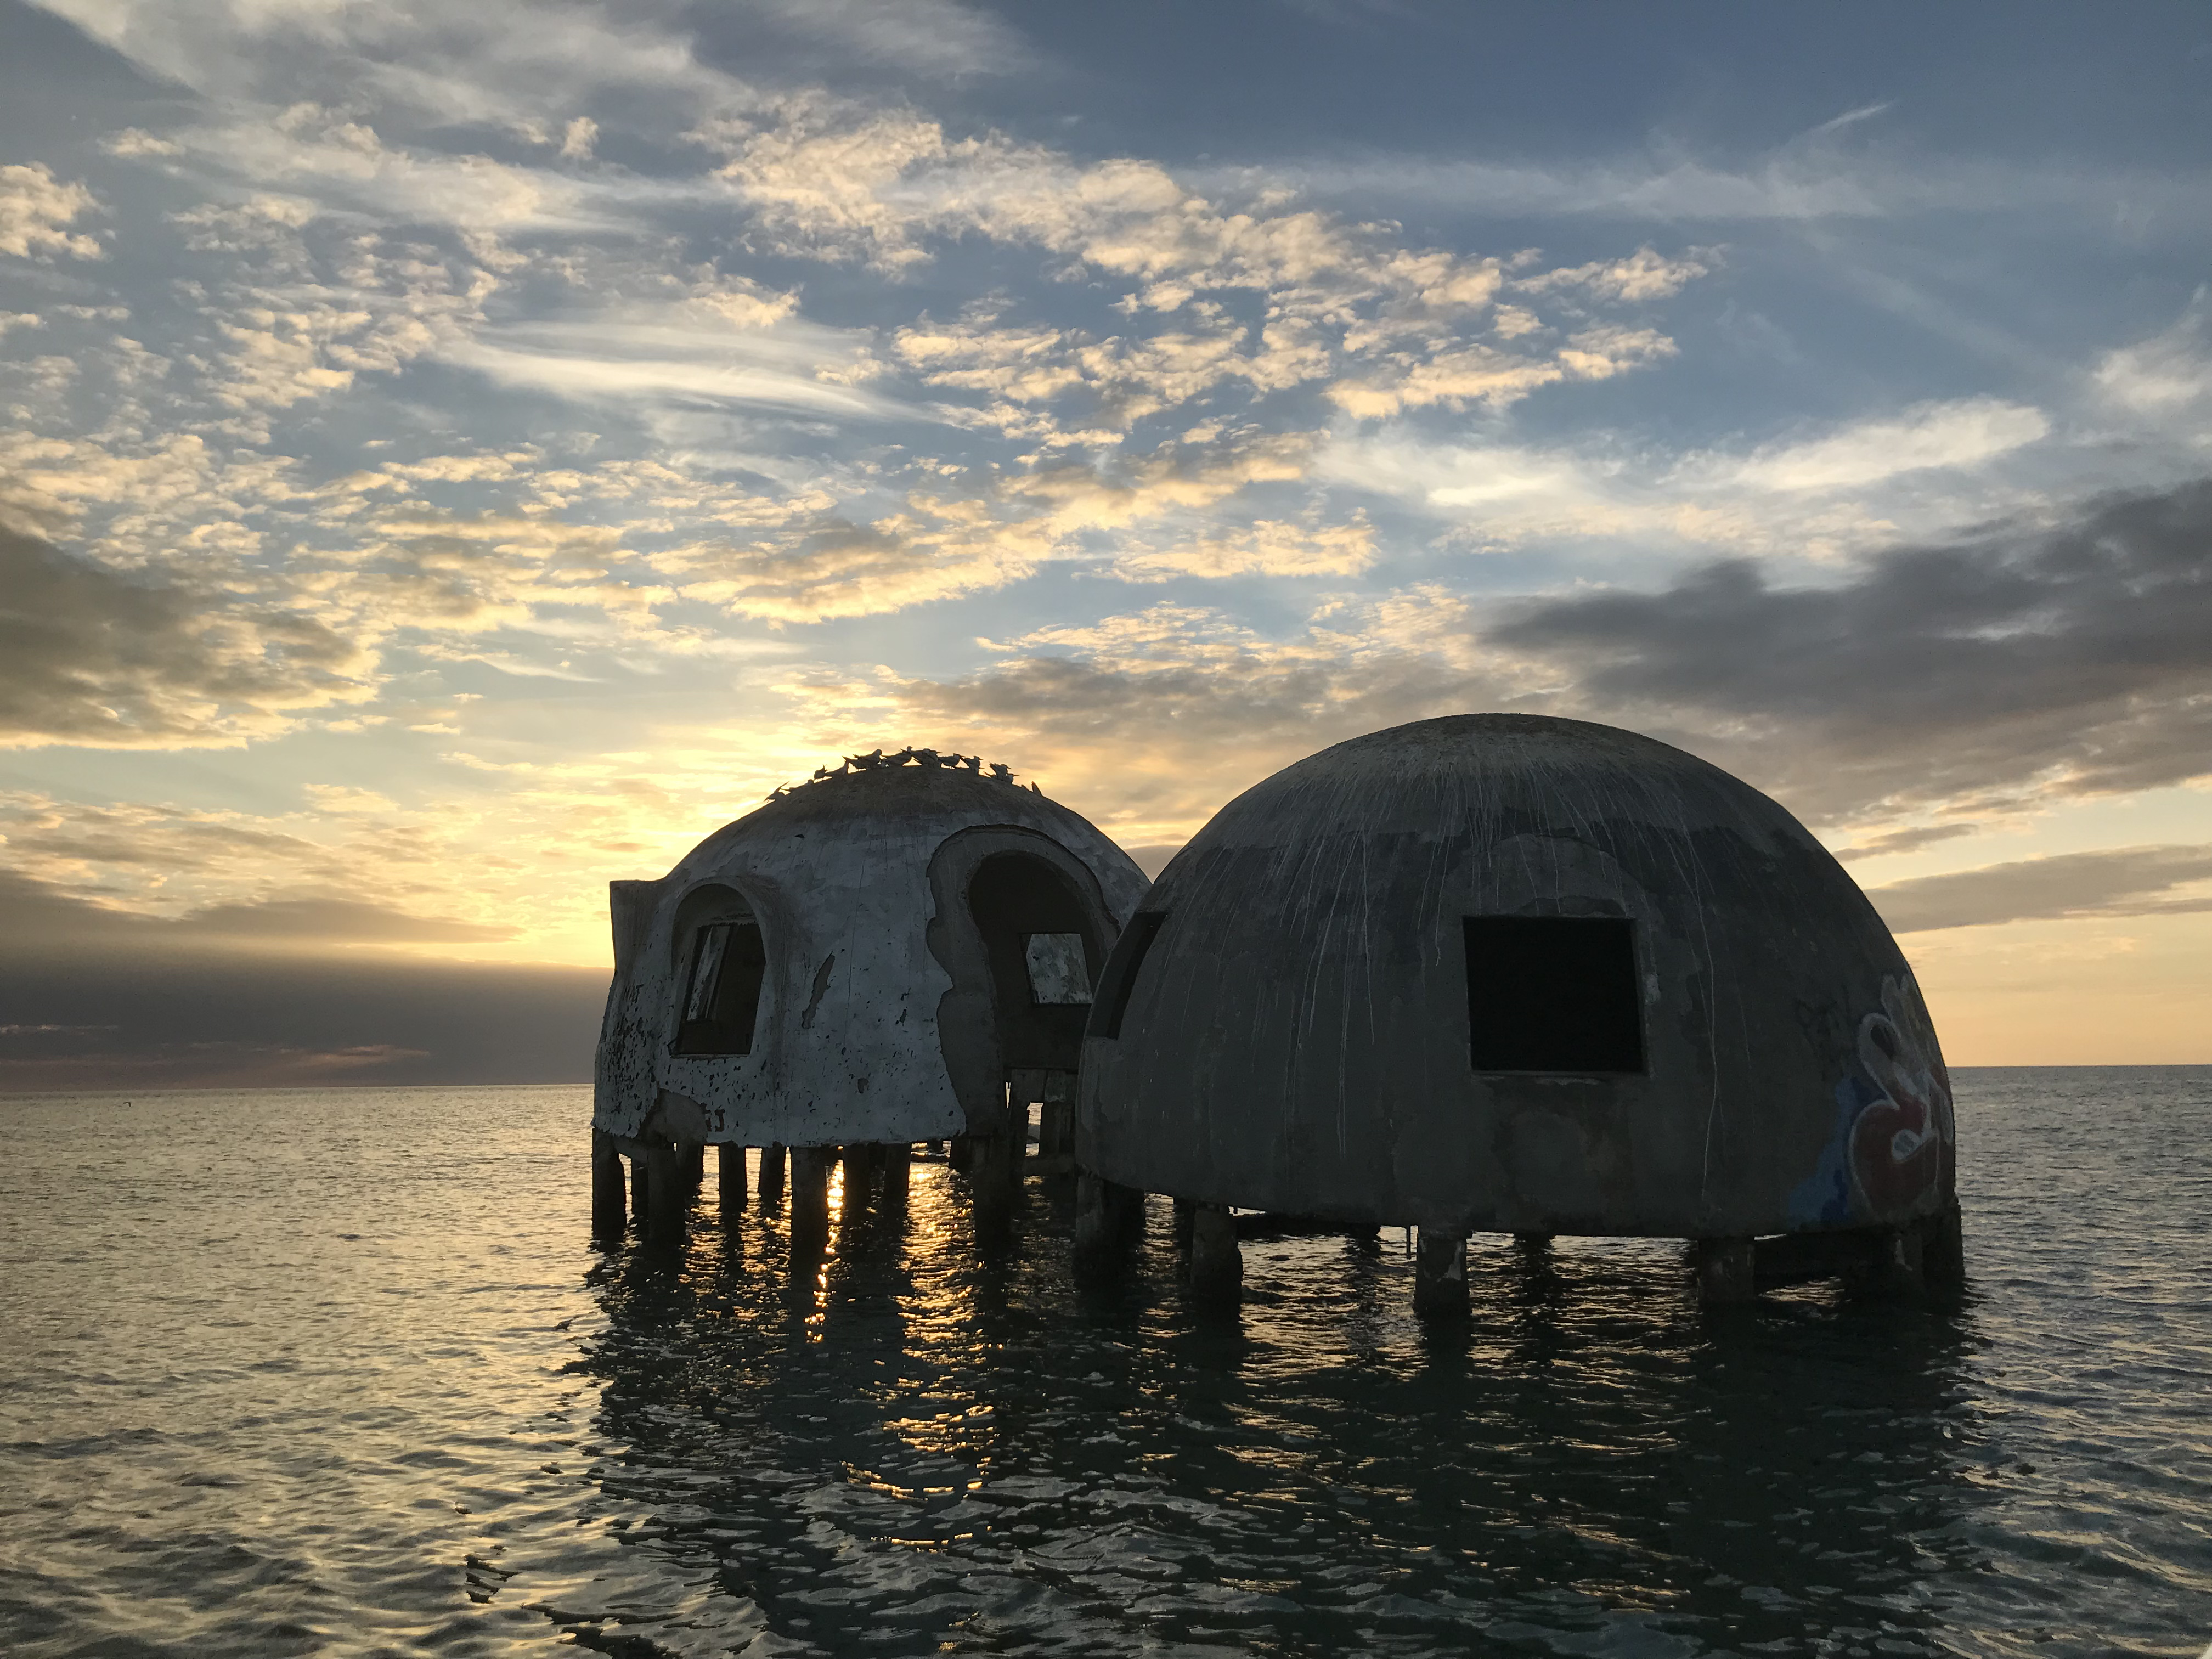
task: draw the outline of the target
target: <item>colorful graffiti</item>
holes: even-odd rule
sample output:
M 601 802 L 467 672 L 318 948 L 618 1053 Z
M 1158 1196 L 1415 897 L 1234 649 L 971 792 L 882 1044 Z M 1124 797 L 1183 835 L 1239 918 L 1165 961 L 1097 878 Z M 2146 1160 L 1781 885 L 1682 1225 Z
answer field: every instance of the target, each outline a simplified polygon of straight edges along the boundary
M 1936 1194 L 1949 1191 L 1954 1179 L 1955 1132 L 1950 1084 L 1932 1025 L 1917 985 L 1910 976 L 1883 979 L 1881 1009 L 1861 1018 L 1856 1043 L 1859 1071 L 1840 1080 L 1835 1092 L 1838 1116 L 1817 1170 L 1793 1192 L 1788 1207 L 1791 1221 L 1802 1226 L 1861 1224 L 1927 1212 Z

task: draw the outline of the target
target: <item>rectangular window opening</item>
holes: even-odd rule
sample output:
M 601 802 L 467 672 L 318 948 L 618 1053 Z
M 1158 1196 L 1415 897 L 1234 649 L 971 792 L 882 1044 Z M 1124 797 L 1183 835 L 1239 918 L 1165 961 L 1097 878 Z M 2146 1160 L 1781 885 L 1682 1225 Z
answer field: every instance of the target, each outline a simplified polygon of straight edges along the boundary
M 1024 957 L 1032 1003 L 1038 1006 L 1088 1006 L 1093 1001 L 1082 935 L 1079 933 L 1041 933 L 1024 935 Z
M 1169 914 L 1164 910 L 1139 910 L 1114 944 L 1114 953 L 1106 958 L 1106 971 L 1098 976 L 1098 1006 L 1091 1012 L 1091 1031 L 1102 1037 L 1119 1037 L 1121 1034 L 1121 1017 L 1129 1012 L 1129 996 L 1137 988 L 1137 970 L 1145 965 L 1145 952 L 1150 950 Z
M 1471 1061 L 1475 1071 L 1597 1074 L 1641 1073 L 1646 1069 L 1633 921 L 1624 918 L 1471 916 L 1464 918 Z
M 690 1054 L 744 1054 L 750 1052 L 765 968 L 765 957 L 759 927 L 752 921 L 708 923 L 697 931 L 676 1052 Z

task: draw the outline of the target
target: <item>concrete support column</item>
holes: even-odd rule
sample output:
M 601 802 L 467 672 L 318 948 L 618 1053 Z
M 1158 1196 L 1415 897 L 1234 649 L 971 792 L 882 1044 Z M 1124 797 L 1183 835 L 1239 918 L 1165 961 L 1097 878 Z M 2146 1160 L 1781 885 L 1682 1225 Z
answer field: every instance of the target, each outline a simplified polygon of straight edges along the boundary
M 1708 1306 L 1746 1303 L 1756 1298 L 1756 1245 L 1751 1238 L 1707 1238 L 1695 1243 L 1694 1261 L 1699 1300 Z
M 1173 1229 L 1176 1249 L 1187 1254 L 1193 1247 L 1195 1218 L 1200 1206 L 1195 1200 L 1177 1198 L 1173 1200 Z
M 1939 1215 L 1925 1224 L 1923 1267 L 1924 1279 L 1929 1289 L 1953 1293 L 1963 1288 L 1966 1279 L 1961 1211 L 1954 1197 Z
M 1043 1104 L 1041 1115 L 1038 1148 L 1041 1156 L 1053 1157 L 1068 1154 L 1073 1151 L 1074 1107 L 1073 1100 L 1048 1100 Z
M 781 1143 L 771 1143 L 762 1149 L 758 1179 L 759 1192 L 763 1200 L 781 1197 L 785 1185 L 786 1149 Z
M 1465 1237 L 1425 1225 L 1416 1231 L 1414 1304 L 1417 1315 L 1425 1318 L 1462 1318 L 1468 1311 Z
M 687 1154 L 672 1143 L 654 1142 L 647 1154 L 648 1210 L 646 1231 L 647 1243 L 660 1249 L 680 1249 L 684 1242 L 692 1189 L 686 1177 Z
M 1194 1213 L 1188 1272 L 1191 1293 L 1196 1300 L 1218 1307 L 1232 1307 L 1241 1300 L 1243 1270 L 1234 1216 L 1226 1206 L 1207 1204 L 1198 1207 Z
M 836 1150 L 843 1171 L 842 1201 L 843 1212 L 848 1218 L 868 1207 L 872 1170 L 871 1147 L 862 1143 L 848 1143 Z
M 1074 1259 L 1078 1271 L 1090 1276 L 1108 1273 L 1118 1267 L 1142 1229 L 1144 1194 L 1085 1170 L 1077 1174 Z
M 790 1224 L 793 1238 L 825 1237 L 829 1220 L 828 1199 L 829 1177 L 835 1149 L 830 1147 L 794 1147 L 790 1150 Z
M 748 1195 L 747 1147 L 725 1143 L 719 1146 L 717 1153 L 718 1192 L 720 1208 L 726 1221 L 732 1221 L 743 1212 Z
M 622 1158 L 611 1135 L 595 1129 L 591 1138 L 592 1236 L 602 1240 L 618 1239 L 625 1231 L 627 1196 Z
M 1011 1223 L 1021 1186 L 1026 1134 L 1018 1139 L 1012 1109 L 1009 1107 L 995 1134 L 970 1136 L 971 1155 L 969 1173 L 979 1236 L 988 1241 L 1001 1236 Z
M 649 1194 L 650 1171 L 647 1155 L 641 1149 L 630 1156 L 630 1190 L 632 1222 L 642 1236 L 648 1224 L 650 1204 Z
M 1917 1224 L 1882 1231 L 1879 1237 L 1873 1287 L 1879 1295 L 1907 1297 L 1919 1296 L 1925 1290 L 1923 1233 Z
M 1073 1101 L 1048 1101 L 1042 1106 L 1036 1154 L 1050 1170 L 1057 1171 L 1073 1158 L 1074 1107 Z
M 969 1175 L 972 1170 L 976 1148 L 976 1138 L 964 1133 L 951 1138 L 948 1143 L 948 1162 L 955 1171 Z
M 1515 1245 L 1524 1253 L 1534 1255 L 1541 1255 L 1548 1253 L 1553 1237 L 1547 1232 L 1522 1231 L 1513 1234 Z
M 703 1143 L 681 1144 L 681 1162 L 684 1179 L 695 1194 L 704 1182 L 705 1148 Z
M 908 1203 L 912 1148 L 910 1145 L 892 1143 L 884 1149 L 887 1155 L 882 1182 L 882 1200 L 885 1209 L 902 1208 Z

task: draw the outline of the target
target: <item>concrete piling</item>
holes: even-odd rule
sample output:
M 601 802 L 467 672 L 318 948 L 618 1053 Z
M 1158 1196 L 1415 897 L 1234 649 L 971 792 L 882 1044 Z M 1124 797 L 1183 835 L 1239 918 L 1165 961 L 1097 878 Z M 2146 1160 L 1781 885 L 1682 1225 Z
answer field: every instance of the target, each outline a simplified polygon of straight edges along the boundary
M 726 1221 L 734 1220 L 743 1212 L 748 1195 L 747 1147 L 725 1143 L 719 1147 L 717 1156 L 718 1193 L 720 1209 Z
M 786 1147 L 779 1143 L 771 1143 L 762 1149 L 760 1162 L 758 1185 L 760 1195 L 763 1200 L 781 1198 L 785 1188 Z
M 1871 1287 L 1879 1295 L 1902 1297 L 1919 1297 L 1925 1290 L 1923 1231 L 1918 1224 L 1886 1230 L 1881 1234 Z
M 1080 1170 L 1077 1174 L 1074 1260 L 1078 1272 L 1091 1277 L 1112 1272 L 1124 1259 L 1127 1248 L 1141 1235 L 1144 1214 L 1143 1194 Z
M 1425 1319 L 1465 1318 L 1468 1311 L 1465 1237 L 1425 1226 L 1417 1229 L 1415 1252 L 1414 1304 L 1417 1315 Z
M 902 1208 L 908 1201 L 909 1188 L 912 1146 L 895 1143 L 885 1147 L 887 1156 L 882 1176 L 882 1202 L 886 1210 Z
M 1928 1226 L 1923 1241 L 1923 1271 L 1926 1285 L 1932 1291 L 1952 1294 L 1963 1288 L 1966 1279 L 1961 1212 L 1955 1197 Z
M 1709 1306 L 1747 1303 L 1755 1298 L 1757 1292 L 1755 1242 L 1749 1238 L 1705 1238 L 1694 1242 L 1692 1257 L 1700 1302 Z
M 1203 1205 L 1194 1211 L 1189 1259 L 1189 1284 L 1194 1297 L 1212 1306 L 1233 1306 L 1241 1300 L 1242 1261 L 1234 1215 L 1225 1205 Z
M 1008 1099 L 1001 1107 L 994 1133 L 967 1136 L 970 1150 L 969 1173 L 978 1234 L 988 1242 L 995 1242 L 1010 1224 L 1023 1188 L 1027 1151 L 1027 1106 Z
M 1002 1134 L 973 1138 L 969 1177 L 975 1223 L 980 1236 L 996 1239 L 1010 1225 L 1015 1204 L 1016 1146 L 1009 1135 Z
M 829 1220 L 828 1194 L 830 1171 L 836 1148 L 811 1146 L 790 1148 L 790 1228 L 794 1241 L 826 1236 Z
M 684 1243 L 692 1188 L 687 1176 L 688 1155 L 673 1143 L 655 1141 L 649 1146 L 647 1156 L 648 1209 L 645 1240 L 657 1249 L 680 1249 Z
M 622 1158 L 611 1135 L 596 1129 L 592 1135 L 592 1211 L 593 1236 L 604 1241 L 619 1238 L 625 1231 L 627 1197 Z
M 650 1206 L 649 1194 L 650 1175 L 647 1158 L 644 1150 L 633 1151 L 629 1158 L 631 1215 L 633 1224 L 641 1237 L 647 1226 Z

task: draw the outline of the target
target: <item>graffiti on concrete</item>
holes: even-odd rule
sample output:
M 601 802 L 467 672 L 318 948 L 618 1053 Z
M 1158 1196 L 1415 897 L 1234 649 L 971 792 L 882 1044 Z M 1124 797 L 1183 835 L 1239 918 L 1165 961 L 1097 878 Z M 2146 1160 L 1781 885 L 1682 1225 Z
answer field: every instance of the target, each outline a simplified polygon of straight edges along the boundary
M 1952 1185 L 1955 1138 L 1951 1089 L 1929 1018 L 1917 985 L 1909 976 L 1883 979 L 1881 1009 L 1862 1018 L 1857 1035 L 1858 1070 L 1838 1082 L 1835 1092 L 1838 1113 L 1833 1131 L 1816 1170 L 1792 1193 L 1788 1209 L 1794 1224 L 1843 1226 L 1926 1212 Z

